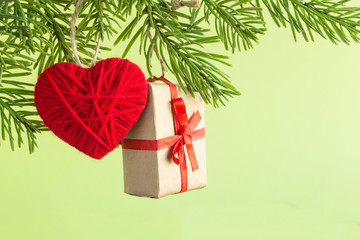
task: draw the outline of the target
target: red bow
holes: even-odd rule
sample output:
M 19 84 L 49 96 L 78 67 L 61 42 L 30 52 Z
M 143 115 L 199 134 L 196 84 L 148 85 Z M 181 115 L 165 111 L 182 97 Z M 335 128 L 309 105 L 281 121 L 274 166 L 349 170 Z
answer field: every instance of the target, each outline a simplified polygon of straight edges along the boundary
M 193 146 L 192 141 L 192 133 L 195 129 L 201 119 L 199 111 L 196 112 L 191 119 L 189 123 L 189 121 L 186 113 L 185 104 L 182 98 L 178 98 L 173 100 L 172 99 L 172 103 L 174 115 L 174 120 L 179 124 L 174 125 L 178 125 L 176 129 L 176 135 L 181 136 L 174 146 L 173 151 L 173 160 L 176 164 L 180 165 L 186 161 L 184 147 L 185 144 L 191 165 L 193 171 L 199 168 L 198 166 Z M 176 157 L 176 153 L 178 153 L 178 157 Z

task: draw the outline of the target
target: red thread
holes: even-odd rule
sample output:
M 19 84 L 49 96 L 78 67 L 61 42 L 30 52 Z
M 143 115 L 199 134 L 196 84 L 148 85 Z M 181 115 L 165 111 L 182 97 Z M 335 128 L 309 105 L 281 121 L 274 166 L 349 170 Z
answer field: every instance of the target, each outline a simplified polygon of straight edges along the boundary
M 67 143 L 88 155 L 96 159 L 100 159 L 115 148 L 137 120 L 145 105 L 147 97 L 147 83 L 144 75 L 139 67 L 135 64 L 126 59 L 114 58 L 110 58 L 98 62 L 94 67 L 88 68 L 84 68 L 72 63 L 58 63 L 45 70 L 39 77 L 35 89 L 35 103 L 39 114 L 43 120 L 45 125 L 56 135 Z

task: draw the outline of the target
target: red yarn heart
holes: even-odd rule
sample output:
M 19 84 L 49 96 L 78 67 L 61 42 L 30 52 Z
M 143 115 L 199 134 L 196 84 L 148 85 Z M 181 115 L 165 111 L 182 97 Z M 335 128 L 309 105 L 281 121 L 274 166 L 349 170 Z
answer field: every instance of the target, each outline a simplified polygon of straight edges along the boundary
M 35 87 L 35 103 L 39 114 L 43 120 L 45 125 L 60 138 L 77 149 L 94 158 L 100 159 L 115 148 L 137 120 L 145 105 L 147 97 L 147 84 L 144 75 L 139 67 L 128 60 L 117 58 L 112 58 L 100 61 L 93 67 L 87 69 L 72 63 L 59 63 L 52 66 L 47 69 L 39 76 L 38 81 Z

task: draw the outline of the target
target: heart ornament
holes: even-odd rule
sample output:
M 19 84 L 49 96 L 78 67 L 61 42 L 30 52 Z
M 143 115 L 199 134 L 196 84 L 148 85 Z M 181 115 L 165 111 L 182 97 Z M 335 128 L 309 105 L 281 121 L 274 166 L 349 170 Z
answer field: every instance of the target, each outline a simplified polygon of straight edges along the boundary
M 80 151 L 96 159 L 100 159 L 115 148 L 135 123 L 145 106 L 147 98 L 147 85 L 145 77 L 140 68 L 135 64 L 126 59 L 114 58 L 110 58 L 98 62 L 93 66 L 89 68 L 84 68 L 73 63 L 58 63 L 46 69 L 39 77 L 35 89 L 35 102 L 37 110 L 43 120 L 45 125 L 56 135 L 63 140 Z

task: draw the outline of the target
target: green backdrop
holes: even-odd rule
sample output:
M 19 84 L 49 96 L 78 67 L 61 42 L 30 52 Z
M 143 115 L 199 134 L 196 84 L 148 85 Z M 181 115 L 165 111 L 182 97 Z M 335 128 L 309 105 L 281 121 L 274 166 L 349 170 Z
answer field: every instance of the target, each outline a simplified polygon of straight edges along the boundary
M 7 142 L 2 142 L 0 149 L 0 240 L 50 240 L 187 239 L 302 240 L 360 240 L 360 127 L 360 111 L 359 44 L 334 46 L 329 42 L 319 39 L 316 43 L 294 42 L 289 29 L 278 29 L 271 24 L 268 34 L 260 38 L 260 43 L 254 50 L 235 54 L 231 60 L 234 68 L 225 68 L 243 95 L 230 101 L 226 107 L 214 109 L 209 105 L 206 109 L 208 187 L 156 200 L 131 196 L 123 193 L 123 181 L 121 149 L 117 149 L 100 161 L 93 160 L 67 145 L 50 133 L 45 133 L 38 137 L 40 148 L 30 156 L 25 148 L 12 153 Z M 145 69 L 143 57 L 134 50 L 128 57 Z M 120 45 L 113 51 L 100 57 L 119 56 L 123 49 Z M 222 46 L 218 45 L 216 51 L 221 52 Z

